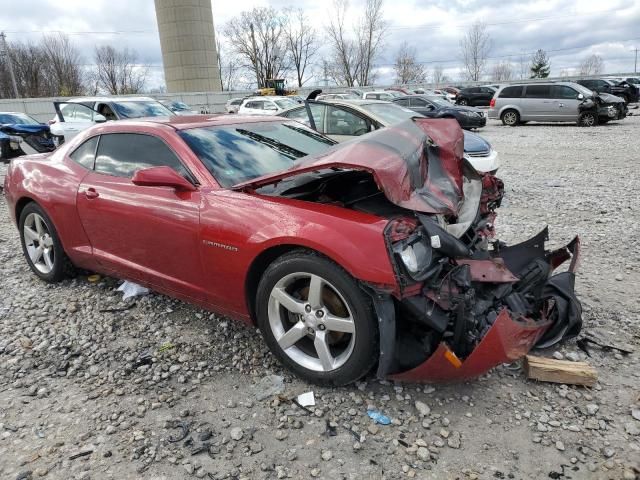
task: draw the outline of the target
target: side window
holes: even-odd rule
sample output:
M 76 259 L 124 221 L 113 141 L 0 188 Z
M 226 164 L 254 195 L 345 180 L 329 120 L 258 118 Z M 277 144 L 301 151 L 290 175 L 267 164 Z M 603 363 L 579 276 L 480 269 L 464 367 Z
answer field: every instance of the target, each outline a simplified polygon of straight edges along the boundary
M 325 106 L 311 103 L 309 105 L 317 130 L 324 134 L 324 122 Z M 298 108 L 287 113 L 286 117 L 297 121 L 311 127 L 306 109 L 307 108 L 301 107 L 303 108 Z
M 187 178 L 192 177 L 177 157 L 167 146 L 163 141 L 156 137 L 144 134 L 114 133 L 114 134 L 102 134 L 98 147 L 95 164 L 95 171 L 101 173 L 119 177 L 130 178 L 140 169 L 161 166 L 168 166 Z
M 108 120 L 117 120 L 117 117 L 109 105 L 105 104 L 99 104 L 97 108 L 97 112 L 101 114 Z
M 427 106 L 427 102 L 424 99 L 420 98 L 411 98 L 411 99 L 410 103 L 412 107 L 425 107 Z
M 74 104 L 65 104 L 60 107 L 60 109 L 65 121 L 71 121 L 75 120 L 75 109 L 76 105 Z
M 551 92 L 550 93 L 551 87 L 550 85 L 535 85 L 527 85 L 525 95 L 528 98 L 550 98 Z
M 351 112 L 332 106 L 327 106 L 327 130 L 325 133 L 328 135 L 337 135 L 354 136 L 361 135 L 369 131 L 368 125 L 365 119 Z
M 94 136 L 83 143 L 72 152 L 69 156 L 72 160 L 87 169 L 92 170 L 94 167 L 94 163 L 96 151 L 96 147 L 98 143 L 99 136 Z
M 500 98 L 519 98 L 522 96 L 523 86 L 510 86 L 503 89 L 502 89 L 499 95 Z
M 561 85 L 553 85 L 551 90 L 551 94 L 552 98 L 559 99 L 577 99 L 578 95 L 577 91 L 570 87 Z
M 467 89 L 465 89 L 467 90 L 463 92 L 465 93 L 471 94 L 475 93 L 479 93 L 480 89 L 477 87 L 471 87 Z
M 85 121 L 89 122 L 93 120 L 94 111 L 90 108 L 83 104 L 75 105 L 74 112 L 74 119 L 77 121 Z
M 399 98 L 394 101 L 395 104 L 405 107 L 409 107 L 410 103 L 410 99 L 408 98 Z M 412 103 L 413 105 L 413 101 L 412 99 Z

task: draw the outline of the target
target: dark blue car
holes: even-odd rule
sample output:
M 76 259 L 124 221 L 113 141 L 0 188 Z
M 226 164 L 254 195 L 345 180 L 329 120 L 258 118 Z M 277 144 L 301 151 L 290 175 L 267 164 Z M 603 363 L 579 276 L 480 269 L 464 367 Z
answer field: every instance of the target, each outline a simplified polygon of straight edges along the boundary
M 56 148 L 48 125 L 42 124 L 26 114 L 15 112 L 0 112 L 0 161 L 8 162 L 12 158 L 31 153 L 41 153 L 53 151 Z

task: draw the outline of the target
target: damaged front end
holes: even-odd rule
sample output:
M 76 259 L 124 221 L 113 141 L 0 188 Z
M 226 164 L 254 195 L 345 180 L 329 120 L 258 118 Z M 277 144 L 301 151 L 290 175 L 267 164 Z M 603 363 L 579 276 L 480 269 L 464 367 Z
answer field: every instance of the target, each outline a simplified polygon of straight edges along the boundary
M 56 149 L 49 127 L 45 125 L 0 124 L 0 161 L 7 162 L 14 158 L 28 154 L 50 152 Z
M 605 123 L 611 120 L 622 120 L 628 115 L 628 106 L 622 98 L 606 93 L 598 93 L 591 97 L 587 97 L 579 106 L 580 113 L 589 112 L 596 113 L 600 122 Z

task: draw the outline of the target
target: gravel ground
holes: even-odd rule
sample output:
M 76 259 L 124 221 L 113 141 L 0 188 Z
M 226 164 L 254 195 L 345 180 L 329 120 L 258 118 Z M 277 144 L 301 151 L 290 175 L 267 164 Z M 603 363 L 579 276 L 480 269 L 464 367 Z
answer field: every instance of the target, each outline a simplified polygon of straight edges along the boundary
M 310 386 L 287 373 L 274 361 L 255 330 L 155 293 L 123 303 L 115 279 L 105 278 L 93 284 L 84 275 L 51 287 L 35 279 L 21 255 L 16 229 L 9 221 L 4 200 L 0 204 L 0 479 L 49 478 L 53 479 L 304 478 L 545 479 L 634 479 L 640 467 L 640 366 L 637 353 L 626 356 L 593 348 L 588 361 L 598 369 L 600 381 L 591 389 L 526 381 L 518 365 L 499 367 L 483 378 L 465 384 L 427 386 L 381 382 L 371 378 L 351 387 L 333 389 Z M 593 129 L 553 125 L 530 125 L 510 129 L 493 121 L 481 131 L 501 154 L 507 196 L 498 218 L 499 235 L 506 241 L 523 240 L 549 224 L 552 245 L 561 245 L 577 233 L 582 237 L 583 256 L 577 289 L 584 306 L 584 331 L 599 335 L 610 344 L 640 346 L 640 264 L 638 174 L 640 116 Z M 287 397 L 313 389 L 317 405 L 306 411 L 269 393 L 278 391 L 278 375 L 284 378 L 283 392 Z M 542 354 L 583 360 L 588 358 L 572 342 Z M 381 410 L 393 420 L 390 426 L 377 426 L 366 416 L 368 406 Z M 183 426 L 189 426 L 188 436 L 180 440 Z M 128 310 L 103 312 L 124 307 Z

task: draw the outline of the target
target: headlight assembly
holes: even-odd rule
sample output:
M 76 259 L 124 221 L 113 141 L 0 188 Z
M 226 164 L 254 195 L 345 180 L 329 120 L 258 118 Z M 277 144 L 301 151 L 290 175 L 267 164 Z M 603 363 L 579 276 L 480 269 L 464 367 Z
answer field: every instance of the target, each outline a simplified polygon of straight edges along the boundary
M 394 250 L 408 274 L 413 280 L 420 281 L 425 279 L 431 273 L 433 260 L 433 251 L 427 240 L 422 236 L 415 236 L 415 237 L 399 242 L 394 246 Z

